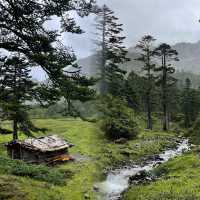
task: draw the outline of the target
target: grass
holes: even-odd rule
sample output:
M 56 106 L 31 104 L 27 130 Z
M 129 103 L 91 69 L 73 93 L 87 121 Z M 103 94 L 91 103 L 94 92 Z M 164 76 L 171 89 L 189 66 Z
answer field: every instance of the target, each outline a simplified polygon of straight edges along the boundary
M 155 170 L 155 173 L 162 175 L 162 179 L 147 185 L 132 186 L 125 196 L 125 200 L 183 200 L 199 200 L 200 198 L 200 161 L 199 156 L 195 153 L 191 153 L 178 157 L 162 165 Z
M 83 162 L 77 162 L 67 163 L 50 169 L 44 166 L 36 167 L 32 166 L 26 166 L 26 164 L 19 162 L 10 164 L 13 168 L 17 168 L 17 174 L 12 172 L 15 169 L 11 169 L 9 164 L 11 161 L 5 157 L 7 157 L 4 144 L 12 139 L 10 135 L 4 135 L 0 136 L 0 157 L 3 162 L 9 168 L 6 172 L 4 168 L 0 163 L 0 183 L 12 178 L 12 184 L 16 186 L 16 198 L 12 196 L 13 200 L 17 200 L 17 196 L 24 195 L 26 200 L 80 200 L 84 199 L 84 195 L 88 194 L 92 200 L 95 200 L 95 193 L 93 190 L 93 185 L 98 182 L 104 179 L 103 170 L 107 167 L 117 166 L 123 161 L 132 160 L 137 161 L 144 157 L 148 157 L 158 153 L 166 148 L 174 145 L 174 133 L 165 133 L 157 131 L 154 132 L 150 131 L 141 131 L 137 139 L 130 141 L 126 144 L 116 144 L 105 139 L 104 135 L 100 129 L 98 124 L 94 123 L 84 122 L 80 120 L 66 119 L 39 119 L 34 120 L 36 125 L 40 127 L 48 128 L 49 130 L 47 134 L 56 134 L 68 140 L 76 146 L 69 150 L 73 154 L 79 154 L 88 158 L 90 158 Z M 64 172 L 67 172 L 69 171 L 74 175 L 70 178 L 60 175 Z M 57 184 L 57 178 L 54 176 L 58 173 L 61 184 Z M 44 170 L 44 178 L 40 172 L 40 167 L 41 167 L 41 171 Z M 4 192 L 0 190 L 0 200 L 2 195 L 4 195 Z M 5 125 L 8 129 L 10 126 L 9 121 Z M 25 138 L 25 136 L 21 133 L 20 138 Z M 6 187 L 10 188 L 9 183 Z M 38 136 L 42 136 L 39 133 Z
M 0 173 L 5 174 L 9 174 L 19 176 L 29 177 L 36 180 L 44 181 L 57 185 L 63 185 L 66 183 L 66 179 L 69 178 L 71 178 L 72 175 L 70 171 L 63 170 L 54 168 L 54 169 L 51 168 L 44 165 L 31 165 L 19 160 L 11 160 L 7 158 L 1 157 L 0 158 Z
M 19 185 L 14 177 L 6 176 L 1 176 L 0 183 L 0 199 L 3 200 L 25 200 L 26 196 L 26 194 L 21 190 L 23 189 L 19 187 Z

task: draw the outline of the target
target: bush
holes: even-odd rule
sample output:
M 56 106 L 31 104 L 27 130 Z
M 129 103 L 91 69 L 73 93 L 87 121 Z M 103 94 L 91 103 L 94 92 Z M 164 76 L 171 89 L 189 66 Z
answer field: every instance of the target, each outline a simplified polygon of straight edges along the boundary
M 57 185 L 64 185 L 66 182 L 66 178 L 70 178 L 72 175 L 73 174 L 69 171 L 53 168 L 48 167 L 44 165 L 36 165 L 28 164 L 22 161 L 18 160 L 11 160 L 6 158 L 0 157 L 0 172 L 3 173 L 19 176 L 22 176 L 29 177 L 36 180 L 48 182 Z
M 189 129 L 187 134 L 185 135 L 189 137 L 190 137 L 190 138 L 192 142 L 192 143 L 196 144 L 200 144 L 200 116 L 199 116 L 192 127 Z
M 171 117 L 171 121 L 175 123 L 177 123 L 183 126 L 186 125 L 184 123 L 184 119 L 185 119 L 183 114 L 177 113 L 178 114 L 173 114 Z
M 138 132 L 138 125 L 136 121 L 135 115 L 132 109 L 128 108 L 123 100 L 109 96 L 107 96 L 107 97 L 103 99 L 103 107 L 102 112 L 103 110 L 104 118 L 102 124 L 102 128 L 103 130 L 110 139 L 114 139 L 114 140 L 122 138 L 131 139 L 137 136 Z

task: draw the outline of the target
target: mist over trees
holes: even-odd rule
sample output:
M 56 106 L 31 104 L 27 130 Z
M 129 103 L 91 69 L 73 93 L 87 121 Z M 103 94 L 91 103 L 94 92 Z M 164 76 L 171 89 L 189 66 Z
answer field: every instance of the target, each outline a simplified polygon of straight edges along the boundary
M 158 78 L 157 83 L 160 87 L 161 86 L 161 97 L 163 112 L 163 130 L 168 130 L 169 126 L 169 115 L 168 108 L 169 102 L 168 98 L 170 94 L 169 93 L 170 87 L 171 87 L 176 83 L 176 79 L 171 75 L 175 73 L 175 69 L 170 62 L 174 61 L 178 61 L 178 53 L 176 50 L 172 49 L 170 45 L 164 43 L 162 44 L 154 50 L 154 55 L 159 58 L 161 63 L 161 67 L 157 67 L 154 71 L 161 72 L 157 77 Z
M 96 42 L 97 48 L 97 56 L 98 60 L 97 61 L 99 66 L 100 72 L 100 93 L 105 94 L 110 93 L 116 96 L 121 94 L 122 92 L 120 91 L 123 87 L 125 71 L 118 66 L 130 60 L 127 56 L 128 52 L 123 44 L 125 38 L 122 33 L 123 31 L 122 27 L 123 25 L 118 22 L 119 19 L 113 14 L 115 13 L 104 4 L 103 7 L 99 9 L 96 19 L 97 38 Z
M 146 84 L 144 88 L 145 96 L 146 107 L 147 117 L 147 129 L 148 129 L 152 130 L 153 126 L 152 117 L 152 101 L 153 91 L 155 88 L 155 74 L 154 76 L 155 65 L 153 61 L 154 55 L 153 43 L 155 40 L 152 36 L 148 35 L 145 35 L 138 43 L 136 47 L 140 52 L 140 58 L 139 56 L 136 60 L 140 61 L 144 63 L 144 67 L 141 69 L 144 70 L 144 76 L 145 82 Z

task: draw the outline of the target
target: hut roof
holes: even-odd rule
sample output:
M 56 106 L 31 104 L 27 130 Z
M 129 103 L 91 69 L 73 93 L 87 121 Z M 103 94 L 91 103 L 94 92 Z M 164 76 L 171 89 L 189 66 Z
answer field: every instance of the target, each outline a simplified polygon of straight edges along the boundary
M 60 150 L 69 148 L 73 146 L 72 144 L 71 144 L 67 141 L 60 138 L 56 135 L 51 135 L 51 136 L 36 138 L 29 138 L 23 141 L 17 141 L 16 143 L 20 144 L 23 147 L 27 149 L 44 152 L 48 152 Z

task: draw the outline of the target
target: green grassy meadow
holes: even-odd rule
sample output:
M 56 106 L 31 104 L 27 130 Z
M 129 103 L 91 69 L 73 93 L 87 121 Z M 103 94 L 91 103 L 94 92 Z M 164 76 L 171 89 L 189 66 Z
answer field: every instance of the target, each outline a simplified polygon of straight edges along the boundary
M 107 140 L 102 132 L 98 123 L 91 123 L 75 119 L 68 119 L 63 118 L 59 119 L 39 119 L 33 120 L 38 127 L 48 128 L 47 135 L 56 134 L 68 140 L 76 146 L 70 149 L 71 154 L 77 154 L 87 158 L 85 161 L 67 163 L 53 167 L 29 165 L 19 161 L 11 161 L 7 156 L 4 144 L 12 139 L 11 135 L 0 135 L 0 199 L 7 200 L 16 200 L 20 199 L 31 200 L 83 200 L 86 193 L 91 198 L 89 199 L 95 200 L 95 193 L 93 189 L 94 184 L 104 179 L 103 171 L 108 167 L 118 166 L 123 161 L 131 160 L 138 161 L 144 157 L 147 157 L 158 153 L 162 151 L 167 147 L 173 146 L 175 134 L 170 132 L 169 133 L 165 133 L 158 131 L 142 131 L 136 139 L 128 142 L 127 144 L 116 144 Z M 7 122 L 3 125 L 9 129 L 11 123 Z M 24 134 L 20 134 L 21 139 L 25 138 Z M 44 134 L 39 133 L 35 136 L 40 136 Z M 45 173 L 43 177 L 40 169 Z M 16 170 L 11 169 L 18 166 Z M 13 187 L 15 188 L 15 192 L 13 193 Z M 51 170 L 51 173 L 46 172 Z

